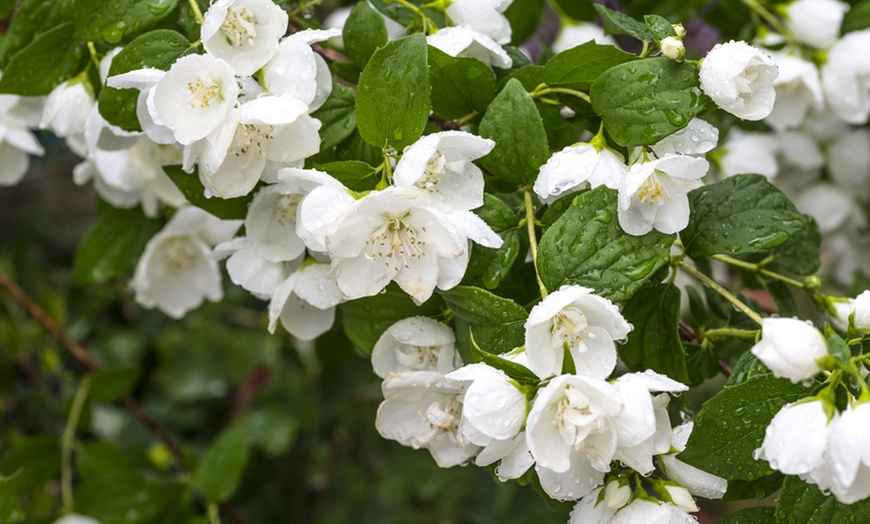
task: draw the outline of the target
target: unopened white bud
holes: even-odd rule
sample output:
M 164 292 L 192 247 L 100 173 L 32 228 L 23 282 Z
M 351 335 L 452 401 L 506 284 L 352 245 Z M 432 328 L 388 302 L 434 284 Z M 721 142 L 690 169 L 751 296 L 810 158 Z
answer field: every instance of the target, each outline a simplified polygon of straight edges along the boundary
M 673 485 L 667 485 L 665 488 L 671 498 L 671 503 L 688 512 L 697 512 L 699 509 L 689 491 L 684 487 Z
M 612 509 L 617 510 L 623 507 L 627 504 L 631 497 L 632 492 L 628 485 L 621 484 L 617 479 L 606 484 L 604 501 L 607 506 Z
M 686 32 L 685 27 L 681 24 L 675 24 L 672 26 L 675 32 L 677 37 L 681 39 L 681 38 L 685 36 Z
M 852 304 L 852 320 L 854 328 L 860 331 L 866 331 L 870 330 L 870 290 L 867 290 L 858 295 Z
M 682 60 L 685 53 L 685 48 L 683 42 L 679 39 L 675 37 L 665 37 L 660 43 L 662 55 L 673 60 Z

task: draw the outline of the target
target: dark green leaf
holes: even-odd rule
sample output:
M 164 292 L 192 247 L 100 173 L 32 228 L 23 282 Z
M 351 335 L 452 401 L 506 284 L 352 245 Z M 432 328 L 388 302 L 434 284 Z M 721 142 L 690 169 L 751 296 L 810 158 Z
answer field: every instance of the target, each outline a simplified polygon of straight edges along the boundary
M 797 211 L 785 195 L 761 175 L 737 175 L 692 191 L 688 194 L 691 212 L 689 224 L 680 236 L 689 256 L 696 259 L 708 257 L 715 254 L 732 254 L 763 253 L 788 241 L 792 235 L 809 227 L 806 217 Z
M 455 324 L 458 342 L 461 350 L 470 350 L 469 328 L 473 328 L 475 339 L 487 353 L 502 354 L 523 345 L 525 333 L 524 325 L 528 315 L 525 309 L 511 299 L 500 297 L 483 289 L 467 286 L 458 286 L 450 290 L 440 292 L 448 306 L 455 313 Z
M 385 23 L 382 16 L 364 2 L 359 2 L 352 10 L 342 30 L 342 37 L 344 45 L 345 54 L 361 67 L 365 66 L 377 48 L 387 43 L 388 37 Z
M 776 255 L 772 265 L 802 276 L 812 275 L 818 270 L 821 264 L 820 258 L 821 246 L 821 235 L 815 220 L 808 215 L 803 215 L 806 224 L 805 228 L 792 234 L 790 239 L 783 244 L 775 248 L 771 252 Z
M 832 494 L 823 494 L 817 486 L 808 484 L 796 477 L 790 475 L 785 481 L 781 492 L 777 500 L 778 504 L 775 513 L 777 523 L 812 524 L 845 523 L 870 523 L 870 499 L 865 499 L 852 504 L 845 504 L 838 502 Z
M 123 368 L 106 368 L 99 371 L 94 375 L 90 393 L 93 398 L 106 402 L 115 402 L 130 394 L 138 381 L 141 373 L 138 368 L 128 367 Z
M 72 0 L 55 0 L 51 1 L 39 0 L 23 0 L 16 9 L 5 35 L 2 52 L 2 63 L 4 71 L 10 58 L 30 44 L 36 37 L 68 21 L 72 15 Z
M 504 13 L 510 24 L 512 29 L 511 39 L 510 43 L 516 46 L 520 45 L 533 35 L 543 15 L 543 0 L 513 0 L 508 8 Z
M 772 376 L 771 372 L 750 352 L 747 351 L 740 356 L 734 365 L 726 385 L 731 386 L 735 386 L 741 384 L 754 377 L 761 376 Z
M 447 120 L 457 119 L 475 111 L 483 113 L 495 96 L 495 78 L 491 69 L 481 61 L 470 57 L 453 57 L 431 46 L 427 49 L 429 53 L 432 107 L 435 114 Z
M 653 38 L 645 24 L 620 12 L 609 9 L 595 2 L 594 7 L 602 19 L 606 31 L 610 34 L 624 34 L 635 37 L 640 40 L 651 41 Z
M 206 499 L 212 502 L 221 502 L 227 500 L 235 491 L 239 481 L 248 461 L 250 441 L 250 427 L 246 424 L 238 424 L 223 431 L 210 445 L 203 454 L 196 471 L 196 484 L 198 489 Z
M 672 133 L 686 126 L 689 121 L 705 109 L 708 99 L 701 90 L 696 66 L 688 62 L 679 63 L 666 58 L 653 58 L 620 64 L 602 73 L 592 85 L 590 92 L 593 109 L 602 119 L 608 132 L 614 141 L 624 146 L 637 146 L 654 144 Z
M 147 31 L 174 13 L 179 0 L 148 0 L 131 2 L 96 0 L 76 0 L 74 10 L 75 34 L 79 39 L 95 41 L 104 40 L 109 43 L 114 44 Z
M 340 79 L 353 84 L 359 84 L 359 77 L 362 71 L 359 65 L 353 62 L 334 62 L 331 66 L 332 73 Z
M 487 192 L 484 196 L 484 205 L 474 210 L 504 241 L 503 246 L 497 249 L 483 247 L 477 244 L 473 245 L 472 252 L 463 282 L 469 284 L 479 279 L 487 289 L 493 289 L 497 287 L 508 273 L 519 256 L 521 244 L 520 233 L 518 229 L 519 222 L 514 212 L 501 200 Z
M 717 356 L 714 351 L 708 348 L 703 348 L 697 344 L 683 343 L 683 348 L 686 354 L 686 365 L 689 380 L 687 384 L 691 387 L 698 386 L 708 379 L 719 373 L 719 365 Z
M 735 479 L 752 480 L 774 473 L 766 461 L 755 460 L 753 453 L 761 445 L 767 427 L 775 414 L 784 406 L 810 394 L 811 390 L 800 384 L 793 384 L 787 380 L 775 378 L 769 374 L 751 378 L 736 386 L 728 386 L 705 403 L 695 419 L 694 428 L 684 451 L 678 455 L 680 460 L 730 481 Z
M 363 353 L 370 355 L 375 344 L 382 334 L 392 325 L 402 319 L 414 316 L 426 316 L 433 317 L 442 313 L 442 302 L 438 297 L 434 297 L 418 307 L 410 297 L 395 284 L 390 284 L 383 293 L 370 297 L 359 299 L 344 303 L 340 307 L 343 314 L 343 327 L 348 337 Z
M 422 134 L 427 122 L 430 109 L 430 92 L 426 38 L 422 35 L 414 35 L 391 41 L 376 51 L 361 74 L 356 100 L 356 108 L 359 131 L 363 138 L 373 146 L 380 148 L 391 146 L 399 150 L 416 141 Z
M 193 49 L 189 41 L 179 32 L 168 30 L 155 30 L 138 37 L 124 47 L 112 61 L 109 77 L 146 67 L 168 70 L 177 59 Z M 117 89 L 106 87 L 101 90 L 99 97 L 99 111 L 107 121 L 128 131 L 141 131 L 136 111 L 139 93 L 138 89 Z
M 74 26 L 70 21 L 40 34 L 28 45 L 11 57 L 4 69 L 0 84 L 0 92 L 25 96 L 37 96 L 49 94 L 54 87 L 75 76 L 82 71 L 89 57 L 85 44 L 73 40 Z
M 380 173 L 373 167 L 365 162 L 357 161 L 339 161 L 315 166 L 319 169 L 326 172 L 350 189 L 356 191 L 365 191 L 374 189 L 380 179 Z
M 555 0 L 555 5 L 566 15 L 574 20 L 591 22 L 596 18 L 597 13 L 593 6 L 595 4 L 590 0 Z
M 9 447 L 0 458 L 0 476 L 15 474 L 14 485 L 15 490 L 21 492 L 30 492 L 56 477 L 59 473 L 61 456 L 59 439 L 52 436 L 37 436 L 20 440 Z
M 469 336 L 469 340 L 473 362 L 477 363 L 482 362 L 494 368 L 504 371 L 506 375 L 520 383 L 526 385 L 536 385 L 540 383 L 540 379 L 532 371 L 518 363 L 508 360 L 498 355 L 490 353 L 481 349 L 475 340 L 472 332 Z M 571 361 L 573 364 L 573 357 Z
M 189 202 L 221 219 L 244 219 L 247 213 L 247 207 L 251 200 L 251 196 L 223 199 L 217 197 L 209 198 L 204 197 L 204 188 L 196 172 L 189 174 L 183 171 L 182 166 L 164 166 L 164 170 Z
M 645 15 L 644 18 L 645 23 L 651 35 L 656 42 L 659 42 L 667 37 L 675 37 L 676 33 L 672 25 L 666 19 L 661 16 L 653 14 L 654 15 Z
M 160 221 L 146 218 L 140 208 L 119 209 L 108 206 L 101 211 L 96 220 L 82 238 L 76 253 L 73 272 L 76 281 L 82 285 L 103 283 L 126 274 L 134 268 L 147 243 L 159 230 L 161 226 Z
M 538 267 L 544 284 L 548 290 L 556 290 L 566 284 L 575 284 L 593 288 L 597 294 L 618 302 L 626 301 L 650 278 L 662 267 L 668 264 L 670 249 L 675 237 L 654 231 L 642 236 L 632 236 L 623 231 L 617 220 L 617 192 L 602 186 L 576 197 L 571 207 L 542 235 L 538 255 Z
M 749 481 L 745 480 L 731 480 L 728 482 L 727 491 L 721 500 L 725 501 L 731 501 L 751 499 L 763 499 L 769 496 L 782 487 L 785 476 L 777 471 L 772 474 Z
M 0 524 L 11 524 L 24 521 L 26 517 L 18 499 L 15 487 L 20 470 L 11 476 L 5 476 L 0 473 Z
M 622 51 L 611 45 L 599 45 L 594 41 L 590 41 L 562 52 L 553 57 L 546 65 L 544 72 L 544 81 L 551 86 L 568 88 L 583 91 L 588 91 L 596 79 L 603 73 L 614 66 L 631 61 L 637 60 L 636 56 Z
M 837 361 L 843 364 L 847 364 L 852 355 L 849 347 L 844 339 L 828 324 L 826 324 L 824 330 L 825 337 L 829 354 L 833 356 Z
M 622 312 L 627 321 L 635 327 L 630 333 L 626 343 L 617 346 L 620 358 L 632 371 L 642 371 L 648 369 L 664 374 L 677 381 L 686 384 L 690 383 L 686 360 L 687 356 L 682 346 L 678 328 L 680 317 L 680 290 L 674 285 L 660 284 L 639 290 L 625 305 Z
M 779 315 L 786 317 L 798 317 L 799 313 L 793 296 L 792 296 L 790 287 L 786 284 L 780 281 L 773 280 L 765 283 L 765 287 L 773 299 L 779 310 Z
M 321 139 L 321 149 L 326 150 L 336 146 L 349 137 L 356 128 L 355 91 L 335 82 L 329 97 L 319 109 L 311 115 L 321 121 L 320 135 Z
M 721 524 L 772 524 L 776 522 L 774 515 L 775 507 L 769 506 L 746 508 L 726 516 L 721 520 Z
M 494 140 L 496 144 L 492 152 L 481 161 L 484 167 L 493 174 L 510 183 L 518 185 L 531 185 L 536 178 L 540 167 L 549 157 L 549 150 L 546 133 L 539 113 L 532 98 L 518 80 L 512 79 L 491 103 L 479 126 L 480 135 Z
M 841 26 L 841 34 L 845 35 L 850 32 L 857 31 L 870 28 L 870 0 L 865 0 L 852 6 L 850 10 L 846 13 Z

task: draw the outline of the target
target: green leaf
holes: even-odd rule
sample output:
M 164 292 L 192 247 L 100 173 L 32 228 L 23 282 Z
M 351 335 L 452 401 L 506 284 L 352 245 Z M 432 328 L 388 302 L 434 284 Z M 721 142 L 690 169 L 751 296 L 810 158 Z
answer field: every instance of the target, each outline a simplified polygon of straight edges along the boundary
M 870 499 L 865 499 L 852 504 L 845 504 L 838 502 L 832 494 L 823 494 L 817 486 L 808 484 L 796 477 L 790 475 L 785 481 L 781 492 L 777 500 L 778 504 L 775 513 L 777 523 L 811 524 L 844 523 L 870 523 Z
M 420 28 L 420 18 L 414 11 L 402 5 L 394 0 L 372 0 L 371 3 L 377 10 L 406 27 L 416 28 Z M 409 0 L 409 3 L 414 5 L 438 27 L 444 27 L 448 25 L 445 13 L 443 9 L 436 6 L 429 0 Z
M 536 385 L 540 383 L 540 378 L 535 375 L 532 371 L 518 363 L 508 360 L 498 355 L 487 352 L 481 349 L 476 342 L 472 333 L 469 333 L 469 340 L 473 362 L 477 363 L 480 362 L 484 363 L 491 367 L 504 371 L 507 376 L 523 385 Z
M 311 115 L 321 121 L 320 133 L 321 139 L 321 150 L 328 150 L 338 145 L 350 136 L 356 128 L 355 91 L 340 84 L 334 82 L 332 91 L 324 104 Z
M 24 96 L 39 96 L 49 94 L 54 87 L 75 76 L 83 70 L 89 58 L 85 44 L 73 40 L 74 26 L 70 21 L 40 34 L 28 45 L 13 55 L 4 69 L 0 84 L 0 93 L 14 94 Z
M 161 221 L 146 218 L 140 208 L 120 209 L 107 206 L 99 214 L 95 221 L 85 234 L 78 246 L 74 263 L 73 274 L 77 282 L 82 285 L 103 283 L 126 274 L 134 268 L 148 241 L 160 230 Z
M 350 189 L 356 191 L 366 191 L 375 189 L 376 186 L 380 179 L 380 174 L 377 169 L 364 162 L 358 161 L 338 161 L 315 166 L 316 168 L 326 172 Z
M 146 67 L 167 71 L 177 59 L 193 50 L 189 41 L 180 33 L 170 30 L 156 30 L 144 34 L 136 38 L 124 47 L 112 61 L 109 77 Z M 105 86 L 99 93 L 99 109 L 101 114 L 108 122 L 128 131 L 141 131 L 136 111 L 139 93 L 138 89 L 116 89 Z
M 679 63 L 666 58 L 653 58 L 620 64 L 602 73 L 591 86 L 590 95 L 594 112 L 601 117 L 610 136 L 619 144 L 625 146 L 637 146 L 654 144 L 672 133 L 686 126 L 689 121 L 704 110 L 709 99 L 701 90 L 696 66 L 688 62 Z
M 374 147 L 383 148 L 390 146 L 400 150 L 416 141 L 423 134 L 431 107 L 426 37 L 418 34 L 393 40 L 377 50 L 373 55 L 360 76 L 356 100 L 356 108 L 359 131 L 363 138 Z
M 562 52 L 553 57 L 546 65 L 544 71 L 544 82 L 553 87 L 563 87 L 583 91 L 588 91 L 594 82 L 600 75 L 616 65 L 637 60 L 636 56 L 618 49 L 611 45 L 600 45 L 592 41 L 590 41 Z
M 460 350 L 470 351 L 469 328 L 473 328 L 476 341 L 487 353 L 502 354 L 523 345 L 525 333 L 524 324 L 529 315 L 524 308 L 512 300 L 498 296 L 483 289 L 469 286 L 458 286 L 450 290 L 439 292 L 455 315 L 455 326 Z
M 865 0 L 852 6 L 850 10 L 846 13 L 841 26 L 841 34 L 845 35 L 850 32 L 857 31 L 870 28 L 870 0 Z
M 648 28 L 645 24 L 620 12 L 609 9 L 600 4 L 596 3 L 593 6 L 602 19 L 605 30 L 608 34 L 625 34 L 644 41 L 649 41 L 653 40 Z
M 809 227 L 807 218 L 797 210 L 784 194 L 761 175 L 738 175 L 691 191 L 688 195 L 691 212 L 689 224 L 680 235 L 688 255 L 695 259 L 704 258 L 716 254 L 732 254 L 763 253 L 788 241 L 792 235 Z
M 776 508 L 771 506 L 756 507 L 746 508 L 724 517 L 719 524 L 773 524 L 775 522 L 774 512 Z
M 531 97 L 520 82 L 512 78 L 491 103 L 478 127 L 480 135 L 494 140 L 496 144 L 492 152 L 481 160 L 482 165 L 493 174 L 506 181 L 518 185 L 531 185 L 536 178 L 540 167 L 549 158 L 549 150 L 546 132 L 540 115 Z
M 39 0 L 23 0 L 16 9 L 11 20 L 3 42 L 1 61 L 4 71 L 11 57 L 29 45 L 38 36 L 68 21 L 72 15 L 72 0 L 55 0 L 51 1 Z
M 388 37 L 386 26 L 383 17 L 373 9 L 366 2 L 360 2 L 352 10 L 342 30 L 342 37 L 344 45 L 345 54 L 361 67 L 365 66 L 377 48 L 387 43 Z
M 732 480 L 728 481 L 727 491 L 721 500 L 725 501 L 733 501 L 751 499 L 763 499 L 769 496 L 781 488 L 785 477 L 782 473 L 776 472 L 772 474 L 749 481 L 745 480 Z
M 223 431 L 210 445 L 203 454 L 196 470 L 196 485 L 198 489 L 206 499 L 212 502 L 222 502 L 230 498 L 235 491 L 248 460 L 250 445 L 250 427 L 246 424 L 238 424 Z
M 517 216 L 503 201 L 488 193 L 484 193 L 484 205 L 474 210 L 505 242 L 499 249 L 487 248 L 474 243 L 463 283 L 469 284 L 479 279 L 487 289 L 495 289 L 506 276 L 517 259 L 521 250 L 521 238 Z
M 809 395 L 811 390 L 799 384 L 793 384 L 787 380 L 775 378 L 771 375 L 762 375 L 750 378 L 737 386 L 727 386 L 712 398 L 706 401 L 695 419 L 694 428 L 684 451 L 677 456 L 682 461 L 730 481 L 736 479 L 751 480 L 774 473 L 766 461 L 755 460 L 753 453 L 762 443 L 766 428 L 776 413 L 785 405 Z
M 575 20 L 593 22 L 597 15 L 597 12 L 594 8 L 594 3 L 589 0 L 554 0 L 555 4 L 562 13 Z
M 617 192 L 602 186 L 575 197 L 572 205 L 543 235 L 540 242 L 538 256 L 538 267 L 542 281 L 548 290 L 554 291 L 566 284 L 575 284 L 593 288 L 597 294 L 617 302 L 623 302 L 628 299 L 650 278 L 662 267 L 668 264 L 670 249 L 675 237 L 654 231 L 642 236 L 633 236 L 625 233 L 619 225 L 617 217 Z
M 139 368 L 131 367 L 118 367 L 116 368 L 106 368 L 101 370 L 94 374 L 90 394 L 94 398 L 106 402 L 115 402 L 130 394 L 140 378 L 141 373 Z
M 452 57 L 438 49 L 430 46 L 428 52 L 430 66 L 431 94 L 432 107 L 435 114 L 447 120 L 458 119 L 475 111 L 483 113 L 495 96 L 495 79 L 492 69 L 479 60 L 471 57 Z
M 820 267 L 821 235 L 816 221 L 810 215 L 803 215 L 805 222 L 805 228 L 792 234 L 788 241 L 774 249 L 772 253 L 776 255 L 772 265 L 802 276 L 813 275 Z
M 675 37 L 676 33 L 672 25 L 666 19 L 661 16 L 653 14 L 654 15 L 645 15 L 644 18 L 645 23 L 651 35 L 656 42 L 659 42 L 668 37 Z
M 682 346 L 679 334 L 680 306 L 681 293 L 675 285 L 659 284 L 638 291 L 624 306 L 622 314 L 635 328 L 629 333 L 627 343 L 617 346 L 619 356 L 632 371 L 651 369 L 684 384 L 690 383 L 686 360 L 687 356 Z
M 196 172 L 188 174 L 179 166 L 164 166 L 164 171 L 187 199 L 189 203 L 202 209 L 221 219 L 245 219 L 247 212 L 247 208 L 252 198 L 252 194 L 247 196 L 227 199 L 222 199 L 217 197 L 209 198 L 204 197 L 204 188 Z
M 510 4 L 504 15 L 509 21 L 512 31 L 510 44 L 518 46 L 525 42 L 528 38 L 534 34 L 535 30 L 540 22 L 543 14 L 543 0 L 513 0 Z
M 174 13 L 179 0 L 149 0 L 130 2 L 111 2 L 103 0 L 76 0 L 74 10 L 75 34 L 79 39 L 95 41 L 102 40 L 114 44 L 139 34 L 152 28 Z
M 849 347 L 844 339 L 827 323 L 824 328 L 824 335 L 827 343 L 828 353 L 834 357 L 840 364 L 847 364 L 852 355 Z
M 53 436 L 36 436 L 20 440 L 9 446 L 0 458 L 0 476 L 15 474 L 14 485 L 15 491 L 23 493 L 31 492 L 47 483 L 58 475 L 60 468 L 61 453 L 60 452 L 59 439 Z
M 719 373 L 719 364 L 717 356 L 711 348 L 703 348 L 697 344 L 683 343 L 683 349 L 686 355 L 686 365 L 689 379 L 687 383 L 690 387 L 698 386 L 708 379 Z
M 25 521 L 26 517 L 16 494 L 14 487 L 17 483 L 17 478 L 20 473 L 20 470 L 11 476 L 4 476 L 0 473 L 0 524 L 10 524 Z
M 442 314 L 441 299 L 434 297 L 418 307 L 410 297 L 395 284 L 391 283 L 383 293 L 370 297 L 363 298 L 344 303 L 340 307 L 343 314 L 343 327 L 349 339 L 366 355 L 370 355 L 375 344 L 382 334 L 392 325 L 402 319 L 414 316 L 426 316 L 433 317 Z

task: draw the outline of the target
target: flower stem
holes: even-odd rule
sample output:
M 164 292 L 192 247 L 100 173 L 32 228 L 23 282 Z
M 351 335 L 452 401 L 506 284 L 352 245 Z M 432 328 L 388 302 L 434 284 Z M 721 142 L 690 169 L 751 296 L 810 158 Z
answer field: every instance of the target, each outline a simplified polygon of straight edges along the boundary
M 472 112 L 452 122 L 451 125 L 457 128 L 461 127 L 461 126 L 466 124 L 475 118 L 479 115 L 479 111 L 472 111 Z
M 757 330 L 749 330 L 734 328 L 718 328 L 699 332 L 699 337 L 703 338 L 712 339 L 727 337 L 731 337 L 749 339 L 753 339 L 757 338 L 759 331 Z
M 534 207 L 532 199 L 532 191 L 530 187 L 526 187 L 524 191 L 524 200 L 526 215 L 526 222 L 530 244 L 530 248 L 537 281 L 540 291 L 542 299 L 547 297 L 548 291 L 542 281 L 538 270 L 537 259 L 537 241 L 535 229 L 535 224 Z
M 87 46 L 92 61 L 95 66 L 99 69 L 100 61 L 96 50 L 93 41 L 88 41 Z
M 74 444 L 76 430 L 92 381 L 90 376 L 85 376 L 80 383 L 73 400 L 62 437 L 61 448 L 61 495 L 64 514 L 73 513 L 74 507 L 72 480 L 72 451 Z
M 805 289 L 804 283 L 769 270 L 765 269 L 763 263 L 753 263 L 747 262 L 725 255 L 718 254 L 712 256 L 713 259 L 760 274 L 772 278 L 801 289 Z
M 762 323 L 763 318 L 759 315 L 722 286 L 695 268 L 689 265 L 683 259 L 672 259 L 672 264 L 695 278 L 710 288 L 715 291 L 759 325 L 763 324 Z
M 438 28 L 424 12 L 420 8 L 406 0 L 396 0 L 399 5 L 408 9 L 415 13 L 421 20 L 423 33 L 428 34 L 434 34 Z
M 207 505 L 207 513 L 209 521 L 209 524 L 221 524 L 220 514 L 218 505 L 212 502 Z
M 298 16 L 310 8 L 315 7 L 322 3 L 325 0 L 312 0 L 307 2 L 305 1 L 299 2 L 299 6 L 294 9 L 288 13 L 288 18 L 292 19 Z
M 800 47 L 791 33 L 785 26 L 779 18 L 778 18 L 756 0 L 742 0 L 743 3 L 762 18 L 775 30 L 797 47 Z
M 194 15 L 195 21 L 196 19 L 197 24 L 201 26 L 204 22 L 203 15 L 197 2 L 197 0 L 188 0 L 190 8 Z
M 530 94 L 533 98 L 540 98 L 545 95 L 553 93 L 560 94 L 566 94 L 574 96 L 583 100 L 586 102 L 591 104 L 591 100 L 588 94 L 584 93 L 584 92 L 568 88 L 550 87 L 543 87 L 547 84 L 542 84 Z

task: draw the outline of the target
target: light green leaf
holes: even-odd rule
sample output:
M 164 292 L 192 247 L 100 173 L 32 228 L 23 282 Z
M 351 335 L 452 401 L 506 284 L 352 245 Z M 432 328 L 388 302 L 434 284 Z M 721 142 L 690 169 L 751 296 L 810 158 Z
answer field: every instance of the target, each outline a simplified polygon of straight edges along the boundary
M 416 141 L 421 136 L 426 125 L 431 107 L 426 38 L 419 34 L 393 40 L 377 50 L 371 58 L 360 76 L 356 100 L 356 108 L 359 132 L 365 140 L 373 146 L 383 148 L 390 146 L 400 150 Z
M 238 424 L 223 431 L 210 445 L 203 454 L 196 470 L 196 485 L 198 489 L 206 499 L 212 502 L 222 502 L 230 498 L 235 491 L 242 474 L 247 464 L 250 448 L 250 427 L 246 424 Z
M 79 39 L 95 41 L 102 40 L 114 44 L 147 31 L 175 13 L 178 0 L 154 0 L 134 1 L 76 0 L 74 10 L 75 34 Z
M 672 25 L 666 19 L 661 16 L 653 14 L 654 15 L 645 15 L 644 18 L 645 23 L 651 35 L 656 42 L 659 42 L 668 37 L 675 37 L 676 33 Z
M 427 49 L 429 53 L 432 107 L 435 114 L 447 120 L 457 119 L 475 111 L 483 113 L 495 96 L 495 78 L 491 69 L 481 61 L 470 57 L 453 57 L 431 46 Z
M 73 273 L 77 282 L 83 285 L 103 283 L 121 276 L 131 271 L 135 266 L 147 243 L 161 228 L 161 221 L 146 218 L 140 208 L 119 209 L 108 206 L 101 211 L 96 220 L 85 234 L 78 246 L 75 257 Z
M 783 244 L 794 234 L 811 227 L 808 218 L 799 212 L 783 193 L 760 175 L 738 175 L 691 191 L 688 196 L 691 212 L 689 224 L 680 234 L 688 255 L 695 259 L 708 257 L 715 254 L 736 254 L 763 253 Z
M 531 97 L 520 82 L 512 78 L 491 103 L 480 124 L 479 131 L 481 136 L 493 139 L 496 144 L 492 152 L 481 160 L 482 165 L 493 174 L 506 181 L 518 185 L 532 185 L 537 176 L 539 169 L 549 156 L 547 137 L 541 117 Z
M 620 64 L 606 71 L 591 86 L 590 94 L 594 111 L 601 117 L 610 136 L 620 145 L 629 146 L 651 145 L 687 125 L 689 121 L 704 110 L 709 99 L 701 90 L 696 66 L 688 62 L 679 63 L 666 58 L 653 58 Z
M 617 217 L 617 192 L 602 186 L 576 197 L 572 205 L 541 237 L 538 254 L 538 266 L 541 278 L 548 290 L 554 291 L 566 284 L 575 284 L 593 288 L 597 294 L 618 302 L 626 301 L 650 278 L 662 267 L 668 264 L 670 248 L 675 237 L 654 231 L 642 236 L 633 236 L 625 233 L 619 225 Z

